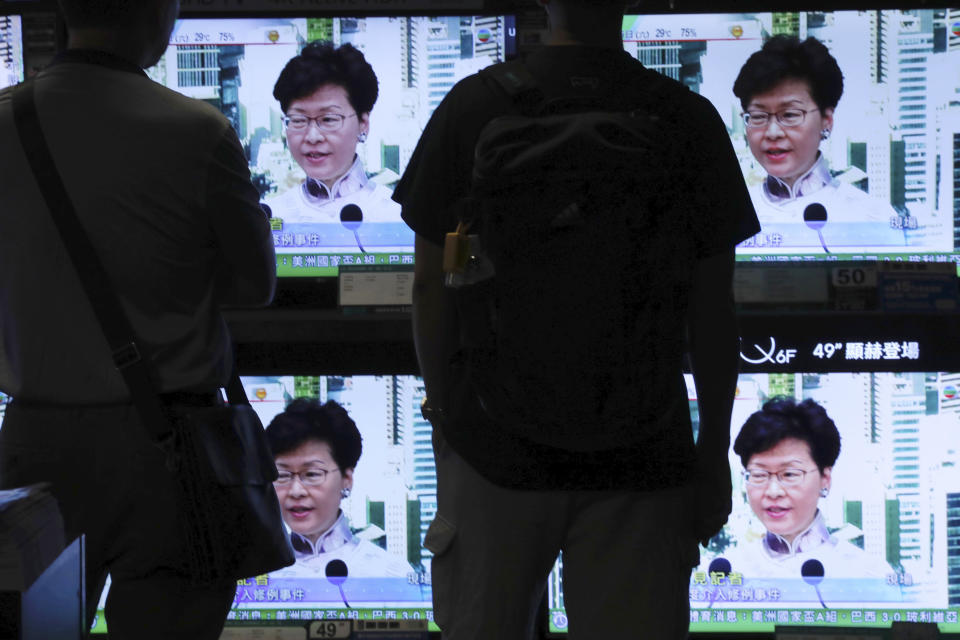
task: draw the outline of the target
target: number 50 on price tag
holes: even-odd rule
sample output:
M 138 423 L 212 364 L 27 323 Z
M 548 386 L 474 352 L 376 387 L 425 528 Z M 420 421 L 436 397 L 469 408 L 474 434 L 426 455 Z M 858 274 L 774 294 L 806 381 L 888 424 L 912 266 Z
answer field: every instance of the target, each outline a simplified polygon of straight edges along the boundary
M 875 288 L 877 285 L 877 272 L 875 266 L 845 266 L 831 268 L 831 282 L 834 287 L 863 288 Z

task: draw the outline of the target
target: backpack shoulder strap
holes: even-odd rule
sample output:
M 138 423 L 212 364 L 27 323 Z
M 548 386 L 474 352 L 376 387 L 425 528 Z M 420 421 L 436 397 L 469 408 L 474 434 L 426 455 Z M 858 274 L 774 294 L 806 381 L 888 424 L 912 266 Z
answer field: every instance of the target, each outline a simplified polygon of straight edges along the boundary
M 491 84 L 495 85 L 514 107 L 524 113 L 535 112 L 544 103 L 544 95 L 536 79 L 520 58 L 486 67 L 479 72 L 481 76 Z
M 495 81 L 508 96 L 514 97 L 528 91 L 537 89 L 538 85 L 537 81 L 520 59 L 505 62 L 488 66 L 481 70 L 480 74 Z
M 641 66 L 638 72 L 632 76 L 629 82 L 625 82 L 623 86 L 627 104 L 635 104 L 639 106 L 648 106 L 668 104 L 689 91 L 688 87 L 657 72 Z

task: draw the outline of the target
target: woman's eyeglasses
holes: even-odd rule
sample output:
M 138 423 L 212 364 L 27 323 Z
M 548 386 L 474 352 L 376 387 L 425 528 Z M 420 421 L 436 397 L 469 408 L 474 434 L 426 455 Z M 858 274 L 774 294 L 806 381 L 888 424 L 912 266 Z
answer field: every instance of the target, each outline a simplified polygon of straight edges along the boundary
M 306 486 L 319 486 L 323 484 L 327 476 L 330 471 L 325 469 L 312 469 L 299 472 L 282 471 L 278 470 L 278 478 L 272 483 L 276 486 L 288 486 L 292 484 L 294 477 L 298 478 L 301 483 Z M 331 471 L 338 471 L 336 469 Z
M 748 470 L 744 471 L 744 477 L 747 483 L 754 486 L 763 486 L 767 484 L 772 477 L 775 477 L 780 485 L 789 487 L 796 486 L 802 483 L 807 473 L 817 471 L 817 469 L 805 470 L 791 468 L 782 470 L 778 472 L 771 472 L 760 470 Z
M 741 115 L 746 126 L 750 128 L 758 128 L 765 127 L 769 124 L 771 117 L 775 117 L 779 125 L 786 127 L 794 127 L 798 126 L 804 122 L 806 114 L 813 111 L 817 111 L 819 109 L 800 110 L 802 109 L 788 109 L 775 113 L 755 110 L 742 113 Z
M 355 113 L 347 115 L 332 113 L 315 117 L 311 117 L 297 114 L 283 117 L 282 122 L 287 129 L 297 131 L 305 131 L 311 122 L 315 123 L 318 129 L 325 132 L 331 132 L 336 131 L 342 128 L 346 118 L 355 116 Z

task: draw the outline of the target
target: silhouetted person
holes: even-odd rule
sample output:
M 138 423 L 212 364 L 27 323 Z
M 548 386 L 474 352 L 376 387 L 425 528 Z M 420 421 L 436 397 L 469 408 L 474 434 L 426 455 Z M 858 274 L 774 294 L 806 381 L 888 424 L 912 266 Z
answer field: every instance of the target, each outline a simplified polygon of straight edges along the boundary
M 433 422 L 438 484 L 438 512 L 424 543 L 433 552 L 432 575 L 435 619 L 447 638 L 529 639 L 549 572 L 559 552 L 563 551 L 563 591 L 571 639 L 618 637 L 682 638 L 689 628 L 689 572 L 698 562 L 697 540 L 706 542 L 725 522 L 730 510 L 729 425 L 737 373 L 738 343 L 731 286 L 735 245 L 759 229 L 725 126 L 707 101 L 645 68 L 622 50 L 622 4 L 605 0 L 540 0 L 550 19 L 549 45 L 527 56 L 524 66 L 548 100 L 595 104 L 630 113 L 632 96 L 640 96 L 646 117 L 660 118 L 652 133 L 667 140 L 659 155 L 645 164 L 659 167 L 656 174 L 636 176 L 639 166 L 612 166 L 608 182 L 597 178 L 580 186 L 585 194 L 604 190 L 608 184 L 650 182 L 626 195 L 638 201 L 637 232 L 637 250 L 625 249 L 634 271 L 628 278 L 605 269 L 620 236 L 572 251 L 563 258 L 594 274 L 599 287 L 614 274 L 646 300 L 616 295 L 584 313 L 584 332 L 591 333 L 591 313 L 604 318 L 613 304 L 636 324 L 627 323 L 628 342 L 645 345 L 640 358 L 608 370 L 606 387 L 597 382 L 605 371 L 563 370 L 568 348 L 583 341 L 583 335 L 569 335 L 569 345 L 559 342 L 543 369 L 555 369 L 616 406 L 646 406 L 645 411 L 599 413 L 579 425 L 539 422 L 492 410 L 504 394 L 486 394 L 475 373 L 472 346 L 460 342 L 461 332 L 484 315 L 456 308 L 467 288 L 444 287 L 444 236 L 457 228 L 464 198 L 475 188 L 474 151 L 481 130 L 491 119 L 511 112 L 509 103 L 483 73 L 467 78 L 454 87 L 435 112 L 393 197 L 402 204 L 402 216 L 416 233 L 414 323 L 416 348 L 428 395 L 422 411 Z M 701 409 L 699 440 L 694 442 L 681 363 L 686 337 Z M 558 212 L 552 226 L 573 228 L 596 213 L 594 224 L 605 224 L 602 212 L 591 212 L 589 198 Z M 531 205 L 554 196 L 535 175 L 543 167 L 533 166 L 527 179 Z M 543 309 L 532 303 L 528 311 L 547 331 L 560 317 L 545 317 Z M 575 155 L 557 159 L 577 181 Z M 493 309 L 490 320 L 499 331 L 507 321 Z M 556 285 L 545 267 L 541 281 L 529 286 Z M 521 365 L 527 356 L 522 346 L 510 355 Z M 519 409 L 536 394 L 525 394 L 514 403 Z M 640 201 L 660 203 L 644 214 Z M 580 439 L 562 437 L 562 432 L 590 434 Z M 493 281 L 500 288 L 504 272 L 498 269 Z M 641 243 L 657 256 L 639 255 Z M 554 394 L 545 384 L 534 393 Z M 524 245 L 511 254 L 523 258 Z
M 276 281 L 271 234 L 237 137 L 227 120 L 210 105 L 182 96 L 151 81 L 143 71 L 163 56 L 179 10 L 178 0 L 60 0 L 68 31 L 68 48 L 34 78 L 38 117 L 60 175 L 129 319 L 166 405 L 213 405 L 232 368 L 231 342 L 220 305 L 261 305 L 270 302 Z M 0 432 L 0 486 L 5 488 L 43 481 L 50 482 L 64 518 L 68 539 L 86 534 L 87 616 L 91 623 L 108 572 L 113 580 L 105 606 L 110 638 L 218 638 L 235 593 L 235 580 L 196 586 L 185 566 L 174 477 L 166 467 L 163 451 L 148 438 L 27 163 L 11 117 L 12 88 L 0 93 L 0 188 L 5 202 L 0 228 L 0 390 L 12 396 Z

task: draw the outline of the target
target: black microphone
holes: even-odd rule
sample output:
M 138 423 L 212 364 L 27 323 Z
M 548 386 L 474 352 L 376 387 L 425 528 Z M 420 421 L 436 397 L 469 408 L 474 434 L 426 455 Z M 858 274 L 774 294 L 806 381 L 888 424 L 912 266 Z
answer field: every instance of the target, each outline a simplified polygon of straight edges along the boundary
M 338 587 L 345 606 L 349 608 L 350 606 L 346 599 L 342 586 L 348 575 L 348 571 L 346 563 L 339 559 L 335 559 L 328 562 L 325 568 L 325 573 L 327 578 L 330 582 Z
M 819 560 L 813 559 L 809 559 L 803 563 L 801 570 L 801 574 L 805 582 L 806 582 L 815 588 L 819 601 L 824 608 L 828 608 L 824 602 L 818 586 L 820 582 L 824 579 L 825 571 L 823 564 Z
M 363 216 L 361 208 L 355 204 L 351 203 L 346 205 L 341 209 L 340 216 L 340 220 L 344 227 L 353 232 L 361 252 L 366 253 L 360 241 L 357 231 L 363 220 Z
M 731 564 L 726 558 L 721 557 L 717 557 L 709 564 L 708 571 L 711 573 L 722 573 L 726 578 L 730 574 L 732 569 Z
M 708 574 L 712 579 L 713 574 L 718 573 L 722 574 L 723 577 L 728 577 L 732 570 L 731 563 L 726 558 L 720 557 L 715 557 L 710 563 L 708 567 Z M 707 607 L 711 609 L 714 602 L 713 592 L 711 592 L 710 604 Z
M 803 214 L 804 221 L 808 227 L 817 232 L 820 241 L 823 248 L 826 253 L 830 253 L 826 246 L 821 230 L 825 225 L 827 221 L 827 212 L 825 207 L 819 203 L 811 203 L 805 207 Z

